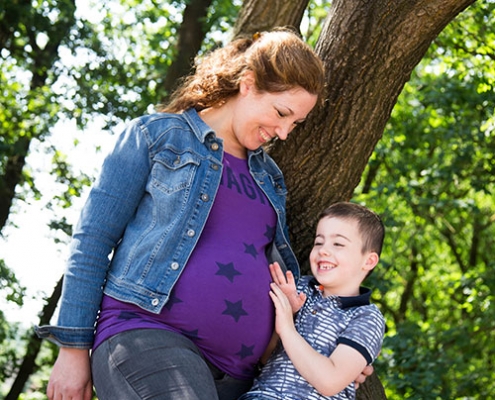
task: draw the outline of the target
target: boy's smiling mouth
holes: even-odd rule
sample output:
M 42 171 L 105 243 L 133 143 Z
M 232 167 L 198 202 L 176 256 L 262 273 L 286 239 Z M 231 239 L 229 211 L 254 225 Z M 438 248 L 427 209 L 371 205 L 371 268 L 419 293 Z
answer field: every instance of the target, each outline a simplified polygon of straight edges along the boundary
M 335 264 L 324 262 L 320 263 L 318 263 L 318 268 L 321 270 L 331 270 L 336 268 L 337 266 Z

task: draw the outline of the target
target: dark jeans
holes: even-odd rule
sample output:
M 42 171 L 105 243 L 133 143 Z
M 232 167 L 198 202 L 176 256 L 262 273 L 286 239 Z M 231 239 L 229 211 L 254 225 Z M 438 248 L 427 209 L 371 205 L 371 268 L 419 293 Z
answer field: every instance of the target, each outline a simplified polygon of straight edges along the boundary
M 179 334 L 163 330 L 151 329 L 139 329 L 121 333 L 105 341 L 96 349 L 91 358 L 93 381 L 99 400 L 128 400 L 149 399 L 184 400 L 235 400 L 251 387 L 252 382 L 232 378 L 206 362 L 199 350 L 190 340 Z

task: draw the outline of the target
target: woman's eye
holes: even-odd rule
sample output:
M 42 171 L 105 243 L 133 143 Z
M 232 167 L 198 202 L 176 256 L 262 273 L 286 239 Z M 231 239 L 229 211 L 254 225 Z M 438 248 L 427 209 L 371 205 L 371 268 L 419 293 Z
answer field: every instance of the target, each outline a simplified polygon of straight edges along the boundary
M 281 117 L 285 117 L 285 114 L 279 110 L 276 110 L 280 118 Z

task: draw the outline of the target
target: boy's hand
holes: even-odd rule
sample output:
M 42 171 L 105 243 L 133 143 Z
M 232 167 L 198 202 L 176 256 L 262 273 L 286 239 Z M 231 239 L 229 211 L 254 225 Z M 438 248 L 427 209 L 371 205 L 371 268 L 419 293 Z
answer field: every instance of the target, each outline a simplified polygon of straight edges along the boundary
M 281 290 L 287 297 L 291 306 L 292 312 L 295 313 L 301 308 L 306 300 L 306 295 L 303 293 L 297 293 L 294 276 L 290 270 L 285 275 L 279 264 L 276 262 L 269 265 L 270 271 L 273 281 Z
M 363 371 L 361 373 L 355 380 L 354 382 L 356 391 L 359 388 L 360 384 L 365 382 L 367 378 L 368 377 L 372 375 L 374 371 L 374 367 L 371 365 L 367 365 Z
M 270 296 L 274 304 L 276 314 L 275 323 L 275 331 L 282 339 L 285 331 L 286 334 L 289 331 L 295 331 L 294 320 L 290 302 L 285 294 L 276 283 L 271 283 L 271 287 Z

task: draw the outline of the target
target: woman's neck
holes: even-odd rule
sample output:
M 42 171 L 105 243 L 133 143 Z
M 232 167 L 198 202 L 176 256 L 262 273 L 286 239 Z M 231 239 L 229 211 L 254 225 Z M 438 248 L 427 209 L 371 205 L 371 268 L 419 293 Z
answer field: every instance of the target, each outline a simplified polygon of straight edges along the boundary
M 247 158 L 247 150 L 239 142 L 233 130 L 233 113 L 229 106 L 229 102 L 228 102 L 220 106 L 207 108 L 199 112 L 200 116 L 207 125 L 212 128 L 217 136 L 223 140 L 224 151 L 239 158 Z

